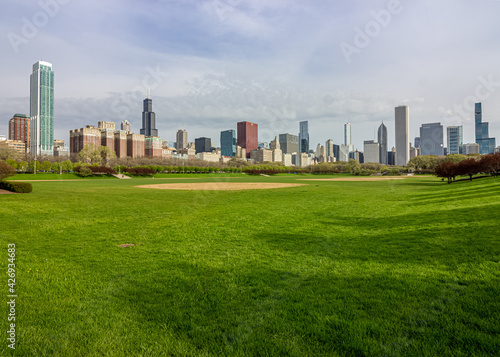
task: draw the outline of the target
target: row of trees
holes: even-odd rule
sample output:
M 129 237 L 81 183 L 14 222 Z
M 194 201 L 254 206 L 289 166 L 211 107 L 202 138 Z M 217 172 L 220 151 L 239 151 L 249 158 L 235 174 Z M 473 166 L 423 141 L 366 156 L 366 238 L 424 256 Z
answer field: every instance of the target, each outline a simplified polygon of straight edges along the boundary
M 500 175 L 500 153 L 485 155 L 479 158 L 469 158 L 456 162 L 452 160 L 443 161 L 442 163 L 435 167 L 435 175 L 444 179 L 446 178 L 448 183 L 454 182 L 457 176 L 468 176 L 471 181 L 474 175 L 483 174 L 488 174 L 494 176 Z

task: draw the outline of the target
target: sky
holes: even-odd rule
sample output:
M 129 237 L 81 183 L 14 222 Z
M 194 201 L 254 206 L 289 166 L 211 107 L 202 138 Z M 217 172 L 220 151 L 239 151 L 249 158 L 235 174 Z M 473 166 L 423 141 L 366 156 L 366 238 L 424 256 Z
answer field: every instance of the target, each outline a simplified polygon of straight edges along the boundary
M 177 130 L 187 129 L 189 142 L 201 136 L 210 137 L 215 145 L 220 145 L 220 131 L 236 128 L 236 122 L 247 120 L 259 124 L 259 141 L 269 142 L 282 133 L 298 134 L 300 121 L 309 121 L 310 149 L 331 138 L 337 144 L 343 143 L 343 126 L 349 122 L 352 126 L 352 141 L 356 148 L 363 150 L 363 141 L 375 139 L 376 130 L 382 122 L 388 127 L 389 147 L 394 146 L 394 107 L 407 104 L 410 109 L 410 138 L 417 136 L 422 123 L 442 122 L 443 126 L 464 125 L 464 143 L 474 142 L 474 102 L 482 102 L 483 120 L 489 122 L 490 134 L 500 146 L 500 28 L 498 24 L 500 0 L 356 0 L 272 0 L 145 0 L 141 1 L 125 0 L 17 0 L 3 2 L 0 17 L 0 134 L 8 135 L 8 119 L 16 113 L 29 114 L 29 79 L 33 64 L 40 60 L 52 63 L 55 76 L 55 139 L 62 139 L 69 143 L 69 130 L 97 124 L 100 120 L 113 121 L 118 125 L 126 118 L 137 133 L 141 127 L 142 101 L 150 89 L 159 135 L 173 144 Z

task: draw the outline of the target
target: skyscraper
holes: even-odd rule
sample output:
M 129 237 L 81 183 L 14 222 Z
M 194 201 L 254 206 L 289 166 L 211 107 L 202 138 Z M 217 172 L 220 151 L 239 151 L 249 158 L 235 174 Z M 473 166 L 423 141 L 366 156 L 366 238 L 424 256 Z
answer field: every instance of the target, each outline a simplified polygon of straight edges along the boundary
M 131 126 L 129 121 L 127 120 L 123 120 L 121 123 L 121 130 L 128 132 L 132 131 L 131 130 Z
M 250 152 L 253 150 L 258 149 L 258 124 L 250 122 L 244 121 L 237 123 L 237 145 L 241 147 L 246 149 L 246 157 L 250 159 Z
M 421 145 L 420 143 L 421 155 L 431 155 L 442 156 L 444 153 L 443 126 L 439 123 L 429 123 L 427 124 L 422 124 L 420 131 Z
M 350 123 L 346 123 L 345 125 L 344 123 L 344 145 L 348 147 L 349 152 L 353 152 L 354 150 L 354 145 L 352 144 L 351 131 L 351 125 Z
M 299 147 L 300 153 L 308 153 L 309 149 L 309 142 L 308 125 L 308 121 L 303 121 L 299 123 L 300 132 L 299 133 Z
M 399 106 L 395 108 L 395 129 L 396 157 L 395 164 L 399 166 L 403 166 L 407 164 L 409 160 L 410 155 L 409 153 L 410 149 L 409 118 L 409 106 Z
M 481 103 L 475 103 L 475 133 L 476 143 L 479 144 L 479 154 L 486 154 L 493 153 L 495 148 L 495 138 L 489 138 L 489 127 L 487 122 L 482 122 L 482 107 Z
M 387 129 L 386 127 L 383 123 L 379 126 L 378 131 L 379 155 L 379 162 L 382 164 L 387 165 L 388 163 L 388 144 Z
M 204 152 L 211 152 L 211 140 L 210 138 L 202 137 L 200 138 L 196 138 L 195 141 L 195 148 L 196 154 Z
M 15 140 L 22 141 L 26 144 L 26 148 L 29 149 L 30 142 L 29 138 L 30 132 L 29 126 L 30 120 L 29 116 L 22 114 L 15 114 L 12 119 L 9 120 L 9 140 Z
M 462 154 L 463 138 L 463 127 L 461 126 L 449 126 L 451 127 L 447 127 L 447 142 L 448 154 Z
M 230 130 L 222 131 L 220 136 L 221 146 L 221 156 L 234 157 L 236 156 L 236 145 L 237 143 L 236 134 L 235 130 L 231 129 Z
M 369 163 L 379 163 L 380 159 L 380 147 L 379 143 L 374 141 L 375 140 L 371 140 L 367 141 L 364 141 L 364 162 Z
M 295 135 L 287 133 L 285 134 L 279 134 L 279 140 L 281 148 L 283 153 L 290 154 L 299 152 L 299 137 Z
M 182 149 L 187 148 L 188 142 L 188 134 L 186 130 L 178 130 L 176 134 L 176 150 L 180 150 Z
M 33 65 L 33 71 L 30 77 L 30 152 L 32 156 L 41 155 L 53 155 L 54 119 L 54 73 L 52 70 L 52 64 L 44 61 L 39 61 Z
M 155 114 L 152 110 L 152 101 L 149 95 L 145 98 L 143 104 L 142 123 L 142 127 L 140 130 L 140 134 L 146 137 L 155 136 L 153 137 L 158 137 L 158 131 L 156 128 L 155 118 Z

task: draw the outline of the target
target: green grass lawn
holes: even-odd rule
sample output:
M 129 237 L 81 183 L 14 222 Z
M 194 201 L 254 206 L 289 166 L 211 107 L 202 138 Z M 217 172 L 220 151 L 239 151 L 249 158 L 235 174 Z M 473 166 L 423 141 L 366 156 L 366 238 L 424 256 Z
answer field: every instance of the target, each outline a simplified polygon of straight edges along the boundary
M 282 189 L 234 191 L 183 191 L 143 189 L 134 186 L 152 183 L 150 178 L 69 181 L 65 182 L 33 182 L 32 194 L 0 195 L 2 266 L 7 269 L 7 243 L 16 243 L 17 343 L 15 353 L 9 350 L 3 333 L 0 356 L 415 356 L 497 356 L 500 350 L 500 179 L 490 178 L 448 185 L 431 176 L 379 182 L 296 181 L 314 176 L 254 177 L 240 174 L 229 177 L 199 175 L 188 182 L 221 181 L 302 183 L 306 186 Z M 8 330 L 7 307 L 4 302 L 1 327 Z M 180 179 L 154 181 L 158 183 L 187 182 L 183 177 L 171 176 Z M 7 294 L 7 276 L 3 273 L 4 301 Z M 119 244 L 134 243 L 133 247 L 121 248 Z

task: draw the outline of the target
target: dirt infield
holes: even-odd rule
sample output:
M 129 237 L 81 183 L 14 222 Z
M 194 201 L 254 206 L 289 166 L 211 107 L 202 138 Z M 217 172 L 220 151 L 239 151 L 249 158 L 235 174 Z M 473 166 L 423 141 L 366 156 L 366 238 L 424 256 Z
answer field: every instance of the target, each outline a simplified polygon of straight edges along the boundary
M 299 179 L 297 180 L 304 181 L 381 181 L 399 179 L 404 179 L 408 177 L 409 176 L 392 176 L 388 177 L 345 177 L 341 178 L 319 179 Z
M 16 192 L 12 192 L 7 190 L 0 189 L 0 194 L 17 194 Z
M 238 190 L 261 189 L 267 189 L 284 188 L 302 186 L 305 184 L 272 183 L 252 183 L 230 182 L 211 182 L 209 183 L 185 183 L 163 184 L 148 185 L 134 186 L 141 188 L 159 189 L 182 190 Z

